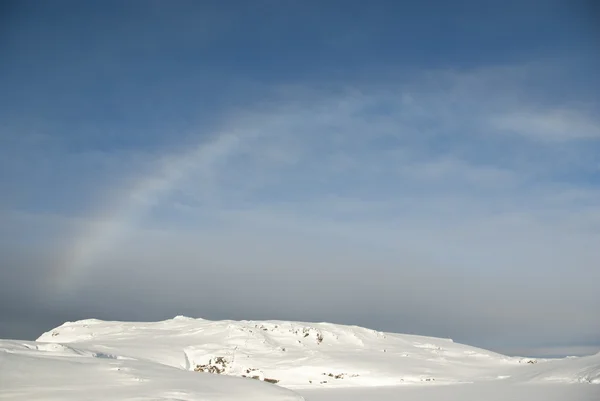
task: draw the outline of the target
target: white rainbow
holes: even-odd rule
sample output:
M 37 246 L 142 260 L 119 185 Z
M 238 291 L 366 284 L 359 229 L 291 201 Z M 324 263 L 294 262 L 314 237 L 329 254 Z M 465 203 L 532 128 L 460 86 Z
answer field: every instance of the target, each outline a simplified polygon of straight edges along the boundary
M 81 279 L 83 274 L 93 268 L 95 263 L 102 254 L 111 250 L 116 244 L 130 233 L 147 213 L 160 202 L 161 198 L 174 189 L 190 172 L 204 169 L 208 170 L 217 162 L 233 153 L 240 142 L 240 136 L 232 133 L 218 135 L 210 142 L 203 142 L 189 151 L 165 157 L 160 160 L 156 169 L 153 173 L 142 177 L 133 185 L 120 193 L 110 207 L 104 207 L 91 223 L 86 223 L 84 228 L 69 245 L 54 276 L 59 289 L 75 284 Z

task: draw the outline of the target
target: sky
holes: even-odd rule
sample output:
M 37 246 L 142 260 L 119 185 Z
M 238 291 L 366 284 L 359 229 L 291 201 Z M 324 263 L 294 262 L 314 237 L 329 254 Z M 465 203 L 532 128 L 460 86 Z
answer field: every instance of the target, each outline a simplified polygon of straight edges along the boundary
M 87 318 L 152 321 L 183 315 L 213 319 L 279 319 L 354 324 L 381 330 L 444 337 L 506 353 L 533 356 L 583 355 L 600 351 L 600 83 L 600 9 L 594 1 L 524 0 L 486 1 L 312 0 L 194 1 L 25 1 L 0 2 L 0 338 L 32 339 L 65 321 Z

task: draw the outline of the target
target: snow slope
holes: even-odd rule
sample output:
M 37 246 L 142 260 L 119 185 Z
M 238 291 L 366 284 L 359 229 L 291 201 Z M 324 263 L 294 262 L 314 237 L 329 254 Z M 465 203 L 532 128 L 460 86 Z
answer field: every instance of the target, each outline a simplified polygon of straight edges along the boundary
M 498 388 L 524 395 L 533 390 L 556 395 L 563 391 L 572 394 L 600 393 L 600 360 L 600 354 L 588 357 L 544 360 L 509 357 L 481 349 L 455 343 L 451 340 L 380 332 L 360 327 L 329 324 L 274 321 L 214 321 L 178 317 L 161 322 L 107 322 L 93 319 L 66 323 L 40 336 L 36 342 L 0 340 L 0 399 L 76 399 L 201 400 L 296 400 L 302 398 L 288 389 L 305 394 L 308 400 L 331 399 L 377 399 L 373 394 L 382 394 L 381 399 L 398 399 L 400 390 L 404 399 L 423 399 L 419 394 L 431 394 L 432 399 L 445 399 L 440 395 L 468 394 L 454 399 L 469 400 L 468 393 L 479 394 L 485 389 L 490 390 L 490 399 L 502 393 Z M 507 399 L 519 399 L 513 395 Z
M 302 389 L 301 394 L 309 401 L 596 401 L 600 400 L 600 389 L 596 386 L 553 384 L 534 384 L 530 383 L 510 384 L 499 382 L 487 382 L 464 385 L 442 386 L 396 386 L 372 388 L 311 389 Z
M 0 340 L 0 400 L 192 400 L 210 400 L 229 401 L 233 400 L 278 401 L 301 401 L 301 397 L 284 388 L 254 380 L 184 371 L 165 365 L 130 359 L 114 355 L 98 353 L 82 348 L 51 344 L 22 341 Z

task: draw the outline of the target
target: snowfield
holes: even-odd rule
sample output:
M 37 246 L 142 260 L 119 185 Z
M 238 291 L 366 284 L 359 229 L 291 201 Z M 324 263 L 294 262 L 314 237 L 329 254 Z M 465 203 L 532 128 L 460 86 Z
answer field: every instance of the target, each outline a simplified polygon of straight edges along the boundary
M 437 338 L 379 332 L 361 327 L 329 324 L 274 321 L 211 321 L 180 316 L 167 321 L 147 323 L 137 322 L 107 322 L 93 319 L 66 323 L 40 336 L 36 342 L 0 340 L 0 399 L 49 400 L 301 400 L 315 401 L 324 400 L 535 400 L 600 400 L 600 354 L 586 357 L 545 360 L 511 357 Z

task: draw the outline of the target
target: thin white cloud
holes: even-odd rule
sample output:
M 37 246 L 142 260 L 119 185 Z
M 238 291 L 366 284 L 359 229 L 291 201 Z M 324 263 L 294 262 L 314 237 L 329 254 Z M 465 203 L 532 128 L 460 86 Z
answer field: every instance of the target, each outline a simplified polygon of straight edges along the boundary
M 459 159 L 446 157 L 440 157 L 440 158 L 412 164 L 403 165 L 400 170 L 401 174 L 413 179 L 425 181 L 451 182 L 458 183 L 462 182 L 473 185 L 479 188 L 496 188 L 505 189 L 514 186 L 524 178 L 518 175 L 515 171 L 481 164 L 468 163 Z
M 576 110 L 560 109 L 550 109 L 552 110 L 530 111 L 522 111 L 512 112 L 497 116 L 493 116 L 490 121 L 492 126 L 498 130 L 507 132 L 542 141 L 555 142 L 562 142 L 574 140 L 596 139 L 600 139 L 600 120 L 596 120 Z

